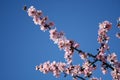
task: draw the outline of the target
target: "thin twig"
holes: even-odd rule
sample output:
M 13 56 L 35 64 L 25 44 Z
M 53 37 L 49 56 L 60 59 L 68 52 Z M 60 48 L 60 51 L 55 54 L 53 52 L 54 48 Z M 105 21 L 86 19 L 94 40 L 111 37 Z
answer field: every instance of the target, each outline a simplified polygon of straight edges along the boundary
M 99 53 L 98 51 L 97 55 L 94 55 L 90 53 L 87 53 L 87 55 L 95 59 L 96 60 L 92 62 L 91 65 L 97 62 L 98 61 L 100 61 L 101 62 L 108 67 L 113 70 L 115 69 L 108 63 L 104 62 L 102 62 L 103 61 L 96 58 L 96 57 Z M 83 52 L 83 51 L 73 47 L 72 48 L 78 52 L 78 53 Z

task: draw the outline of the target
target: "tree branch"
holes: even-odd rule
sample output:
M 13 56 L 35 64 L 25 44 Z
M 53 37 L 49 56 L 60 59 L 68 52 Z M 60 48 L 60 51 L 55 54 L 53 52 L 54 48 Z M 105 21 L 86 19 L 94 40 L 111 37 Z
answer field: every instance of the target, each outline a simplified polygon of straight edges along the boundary
M 90 53 L 87 53 L 88 56 L 93 58 L 94 60 L 91 64 L 91 65 L 97 63 L 95 62 L 100 61 L 101 62 L 108 67 L 113 70 L 115 69 L 111 66 L 112 65 L 106 62 L 102 62 L 103 61 L 96 58 L 96 57 L 99 53 L 98 51 L 97 55 L 94 55 Z M 73 47 L 72 48 L 78 52 L 78 53 L 83 52 L 83 51 Z

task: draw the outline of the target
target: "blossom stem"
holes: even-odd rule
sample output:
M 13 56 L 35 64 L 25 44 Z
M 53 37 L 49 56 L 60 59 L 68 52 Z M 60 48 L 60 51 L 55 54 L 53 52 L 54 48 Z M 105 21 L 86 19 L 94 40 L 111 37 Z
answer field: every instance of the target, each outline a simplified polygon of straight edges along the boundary
M 109 64 L 105 62 L 102 62 L 103 61 L 96 58 L 97 55 L 94 55 L 90 53 L 87 53 L 88 56 L 94 58 L 95 59 L 90 65 L 90 66 L 98 61 L 100 61 L 101 62 L 108 67 L 113 70 L 115 69 Z M 78 52 L 78 53 L 83 52 L 83 51 L 73 47 L 72 48 Z M 99 55 L 99 52 L 98 53 Z
M 93 65 L 94 64 L 99 60 L 97 59 L 96 59 L 92 62 L 91 62 L 89 66 Z
M 105 65 L 107 66 L 105 67 L 108 67 L 113 70 L 115 69 L 109 64 L 105 62 L 102 63 Z M 98 61 L 102 62 L 101 60 Z

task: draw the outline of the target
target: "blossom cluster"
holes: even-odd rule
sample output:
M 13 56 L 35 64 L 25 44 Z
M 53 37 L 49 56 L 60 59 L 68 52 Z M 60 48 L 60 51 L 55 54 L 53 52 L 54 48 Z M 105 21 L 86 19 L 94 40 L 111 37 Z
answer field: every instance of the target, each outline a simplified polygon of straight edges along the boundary
M 78 77 L 76 76 L 80 76 L 82 74 L 86 75 L 84 76 L 87 77 L 85 76 L 90 77 L 91 73 L 92 75 L 92 70 L 96 69 L 94 68 L 96 67 L 90 67 L 89 69 L 89 63 L 87 62 L 86 61 L 82 67 L 79 65 L 73 65 L 67 66 L 66 63 L 58 62 L 53 61 L 51 64 L 50 61 L 46 61 L 48 62 L 45 62 L 42 64 L 36 66 L 36 70 L 38 70 L 44 73 L 44 74 L 52 72 L 55 77 L 59 77 L 61 72 L 65 73 L 64 74 L 73 76 L 73 78 L 74 80 L 78 80 Z M 91 78 L 91 80 L 100 80 L 96 78 L 95 78 Z
M 99 55 L 96 57 L 99 59 L 104 57 L 101 56 L 104 55 L 105 51 L 109 49 L 108 42 L 110 38 L 107 34 L 107 32 L 111 29 L 112 25 L 109 21 L 105 21 L 99 24 L 98 37 L 97 41 L 98 39 L 98 41 L 101 45 L 99 49 Z M 100 59 L 102 60 L 104 59 Z
M 60 50 L 64 50 L 65 54 L 64 53 L 64 57 L 66 61 L 66 63 L 61 62 L 57 62 L 53 61 L 51 64 L 50 61 L 44 62 L 44 63 L 37 66 L 36 65 L 36 70 L 38 70 L 46 74 L 47 73 L 52 72 L 54 76 L 59 77 L 61 72 L 65 74 L 66 75 L 70 75 L 72 76 L 74 80 L 78 80 L 78 78 L 85 80 L 81 75 L 83 76 L 83 74 L 85 78 L 87 77 L 89 78 L 90 76 L 90 80 L 103 80 L 100 78 L 94 78 L 96 77 L 91 78 L 91 76 L 94 70 L 96 70 L 97 67 L 95 63 L 98 61 L 99 61 L 103 64 L 101 64 L 101 68 L 104 75 L 106 73 L 108 68 L 111 68 L 111 74 L 114 80 L 120 80 L 120 62 L 118 62 L 117 57 L 115 53 L 110 53 L 107 55 L 106 56 L 105 52 L 110 50 L 109 49 L 108 43 L 110 38 L 107 34 L 110 29 L 111 29 L 112 25 L 109 21 L 105 21 L 99 24 L 98 37 L 97 41 L 99 42 L 101 46 L 100 47 L 98 50 L 98 54 L 97 55 L 93 55 L 89 53 L 83 52 L 82 50 L 78 50 L 79 44 L 76 42 L 72 40 L 67 39 L 67 38 L 64 33 L 65 32 L 60 32 L 54 27 L 54 23 L 49 20 L 48 17 L 46 17 L 44 16 L 42 11 L 40 10 L 36 10 L 32 5 L 27 11 L 29 16 L 31 16 L 32 17 L 35 24 L 40 26 L 40 29 L 43 31 L 49 30 L 50 35 L 50 39 L 56 44 L 57 44 Z M 72 62 L 72 57 L 74 53 L 75 50 L 79 52 L 78 53 L 80 56 L 84 61 L 83 65 L 73 65 Z M 94 60 L 92 63 L 88 58 L 90 55 Z M 120 28 L 120 17 L 118 20 L 118 28 Z M 120 33 L 117 33 L 116 37 L 120 38 Z
M 99 53 L 97 55 L 97 59 L 101 60 L 102 62 L 106 62 L 106 58 L 105 54 L 106 50 L 109 50 L 108 42 L 110 38 L 107 34 L 107 32 L 111 29 L 112 25 L 109 21 L 105 21 L 99 24 L 98 37 L 97 41 L 98 39 L 98 41 L 101 45 L 99 49 Z M 106 67 L 103 63 L 101 67 L 103 74 L 105 74 L 107 72 Z
M 77 48 L 79 47 L 79 44 L 71 40 L 68 40 L 65 36 L 63 32 L 59 32 L 55 29 L 52 29 L 48 32 L 50 32 L 50 39 L 54 41 L 54 43 L 56 43 L 61 50 L 62 48 L 65 52 L 64 58 L 65 58 L 68 64 L 72 64 L 72 56 L 74 52 L 74 48 L 73 50 L 72 47 Z
M 36 66 L 36 70 L 39 70 L 45 74 L 45 73 L 52 72 L 54 76 L 59 77 L 60 76 L 60 72 L 66 71 L 65 70 L 66 64 L 61 62 L 56 63 L 54 60 L 51 64 L 50 61 L 48 61 L 44 63 L 39 65 L 40 66 Z
M 83 63 L 83 70 L 84 68 L 83 72 L 84 70 L 84 75 L 88 77 L 90 77 L 92 74 L 93 70 L 97 69 L 96 68 L 96 66 L 95 65 L 91 65 L 90 61 L 85 61 L 84 65 Z
M 100 49 L 99 47 L 99 52 L 97 56 L 97 59 L 101 60 L 103 62 L 101 66 L 101 68 L 104 75 L 107 71 L 108 68 L 109 67 L 104 64 L 107 62 L 109 62 L 112 66 L 113 64 L 112 68 L 113 66 L 113 71 L 111 71 L 111 76 L 112 74 L 113 79 L 117 80 L 120 79 L 120 64 L 117 59 L 116 57 L 118 56 L 114 53 L 109 53 L 107 57 L 105 53 L 107 49 L 109 52 L 109 48 L 108 44 L 109 38 L 107 34 L 107 32 L 111 29 L 111 25 L 112 26 L 110 22 L 106 21 L 102 22 L 104 23 L 100 23 L 98 33 L 98 41 L 101 45 Z M 120 28 L 120 24 L 119 26 L 120 23 L 118 23 L 118 28 Z M 119 20 L 117 21 L 120 21 L 120 17 Z
M 74 51 L 71 47 L 77 48 L 79 45 L 79 44 L 71 40 L 68 40 L 65 36 L 63 32 L 58 32 L 56 28 L 54 29 L 51 28 L 54 26 L 54 23 L 49 21 L 48 18 L 49 17 L 44 17 L 42 11 L 41 10 L 37 10 L 32 6 L 27 10 L 29 11 L 27 11 L 29 16 L 33 17 L 33 20 L 36 25 L 40 25 L 41 30 L 45 31 L 49 29 L 50 31 L 49 30 L 50 34 L 50 39 L 54 41 L 54 43 L 58 44 L 58 46 L 59 48 L 64 50 L 65 52 L 65 58 L 68 64 L 71 64 L 72 62 L 72 56 Z
M 110 54 L 109 54 L 107 58 L 107 61 L 111 63 L 113 66 L 114 70 L 110 72 L 112 73 L 111 74 L 114 80 L 119 80 L 120 78 L 120 63 L 117 59 L 117 55 L 114 53 Z
M 42 11 L 41 10 L 37 10 L 32 6 L 28 9 L 27 13 L 28 11 L 28 15 L 32 17 L 34 22 L 36 25 L 40 25 L 41 30 L 45 31 L 53 27 L 54 25 L 54 23 L 50 21 L 49 21 L 48 17 L 44 17 Z
M 105 21 L 99 24 L 98 37 L 98 42 L 101 43 L 108 43 L 109 38 L 107 34 L 107 33 L 111 28 L 112 24 L 108 21 Z

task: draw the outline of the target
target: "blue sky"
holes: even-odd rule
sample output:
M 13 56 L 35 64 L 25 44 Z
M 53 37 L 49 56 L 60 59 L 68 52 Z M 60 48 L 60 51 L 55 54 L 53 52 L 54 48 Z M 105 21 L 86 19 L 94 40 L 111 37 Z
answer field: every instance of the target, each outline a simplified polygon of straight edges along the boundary
M 48 16 L 51 20 L 55 22 L 55 25 L 59 31 L 64 31 L 68 39 L 70 39 L 74 40 L 79 43 L 80 43 L 80 47 L 83 51 L 90 52 L 94 54 L 97 52 L 96 49 L 99 48 L 99 44 L 97 42 L 97 37 L 98 27 L 99 23 L 105 20 L 111 21 L 113 25 L 112 29 L 109 33 L 110 37 L 110 41 L 109 43 L 111 52 L 116 52 L 119 58 L 120 56 L 120 40 L 115 37 L 116 32 L 118 32 L 118 30 L 116 26 L 116 21 L 119 16 L 120 18 L 120 0 L 91 0 L 93 1 L 87 0 L 56 0 L 0 0 L 0 31 L 0 64 L 0 80 L 73 80 L 69 76 L 65 78 L 64 78 L 62 74 L 61 77 L 57 79 L 50 74 L 45 75 L 35 70 L 35 66 L 48 60 L 53 61 L 55 60 L 64 62 L 64 52 L 59 50 L 57 46 L 57 45 L 52 44 L 54 43 L 49 39 L 49 34 L 48 32 L 44 32 L 39 29 L 39 26 L 34 25 L 32 18 L 28 17 L 27 13 L 21 9 L 25 5 L 29 6 L 34 5 L 37 9 L 41 9 L 44 13 L 44 15 Z M 94 72 L 94 75 L 98 77 L 103 77 L 103 80 L 112 80 L 110 76 L 109 77 L 110 74 L 105 75 L 107 76 L 102 76 L 99 71 Z M 82 64 L 80 59 L 77 54 L 75 54 L 73 60 L 74 60 L 74 64 Z

